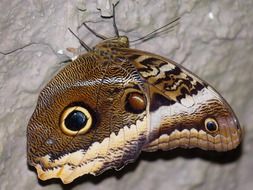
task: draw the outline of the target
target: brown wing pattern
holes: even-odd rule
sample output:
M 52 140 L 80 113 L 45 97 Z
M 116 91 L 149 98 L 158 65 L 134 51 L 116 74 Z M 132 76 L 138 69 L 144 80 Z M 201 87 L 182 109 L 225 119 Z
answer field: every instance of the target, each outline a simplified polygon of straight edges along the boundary
M 127 112 L 125 108 L 128 96 L 136 93 L 143 94 L 142 88 L 139 84 L 139 78 L 129 74 L 124 67 L 119 66 L 111 60 L 104 59 L 92 53 L 81 56 L 57 74 L 55 78 L 50 81 L 40 94 L 35 112 L 30 120 L 27 133 L 28 143 L 28 162 L 36 168 L 40 179 L 44 180 L 52 178 L 60 178 L 65 183 L 69 183 L 77 177 L 88 173 L 96 175 L 109 168 L 120 168 L 127 163 L 135 160 L 141 151 L 142 147 L 146 141 L 147 127 L 147 116 L 145 108 L 136 113 L 131 106 Z M 81 130 L 73 136 L 68 134 L 68 130 L 62 131 L 60 121 L 62 116 L 68 109 L 74 107 L 74 111 L 80 108 L 80 110 L 85 109 L 90 113 L 91 127 L 85 134 L 81 134 Z M 131 70 L 130 66 L 127 70 Z
M 135 66 L 141 76 L 149 86 L 150 102 L 150 123 L 152 130 L 150 136 L 151 142 L 147 144 L 143 150 L 148 151 L 154 151 L 158 149 L 166 150 L 179 147 L 188 148 L 196 147 L 207 150 L 225 151 L 233 149 L 238 146 L 241 140 L 241 129 L 236 117 L 231 108 L 223 98 L 210 86 L 201 80 L 186 69 L 174 62 L 160 56 L 138 50 L 128 49 L 120 49 L 121 54 L 128 58 Z
M 68 65 L 53 78 L 40 93 L 36 108 L 29 122 L 27 130 L 27 149 L 28 163 L 37 169 L 38 177 L 43 180 L 54 178 L 59 178 L 65 183 L 70 183 L 76 178 L 85 174 L 97 175 L 110 168 L 118 169 L 137 158 L 141 151 L 154 151 L 158 149 L 166 150 L 179 147 L 189 148 L 196 147 L 208 150 L 226 151 L 237 147 L 241 140 L 241 129 L 235 115 L 230 107 L 222 97 L 211 87 L 181 66 L 171 61 L 157 55 L 129 48 L 128 38 L 124 36 L 105 40 L 94 47 L 93 51 L 83 55 Z

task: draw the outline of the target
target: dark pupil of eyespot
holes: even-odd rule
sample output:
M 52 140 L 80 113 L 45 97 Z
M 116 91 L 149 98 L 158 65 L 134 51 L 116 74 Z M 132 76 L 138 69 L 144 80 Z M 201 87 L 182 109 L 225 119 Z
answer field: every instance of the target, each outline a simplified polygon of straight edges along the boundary
M 70 130 L 74 131 L 78 131 L 82 129 L 85 125 L 87 121 L 86 115 L 79 111 L 74 111 L 70 113 L 66 118 L 64 122 L 65 122 L 65 126 Z
M 209 121 L 208 123 L 207 121 L 207 126 L 206 126 L 209 131 L 213 131 L 217 130 L 217 127 L 215 123 L 211 121 Z

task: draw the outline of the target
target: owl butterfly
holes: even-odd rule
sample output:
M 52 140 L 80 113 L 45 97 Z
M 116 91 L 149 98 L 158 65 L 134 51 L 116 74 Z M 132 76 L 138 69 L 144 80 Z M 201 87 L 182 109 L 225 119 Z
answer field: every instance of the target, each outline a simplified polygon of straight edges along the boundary
M 38 177 L 43 180 L 54 178 L 60 178 L 65 183 L 70 183 L 76 178 L 85 174 L 97 175 L 110 168 L 120 169 L 126 164 L 134 161 L 142 151 L 170 150 L 178 147 L 185 148 L 198 148 L 206 150 L 226 151 L 236 148 L 241 141 L 241 129 L 237 119 L 231 108 L 226 102 L 214 89 L 177 63 L 157 55 L 147 52 L 130 48 L 128 37 L 117 35 L 117 37 L 104 39 L 92 49 L 87 48 L 89 52 L 81 55 L 60 71 L 45 87 L 40 93 L 36 108 L 29 122 L 27 132 L 27 141 L 28 163 L 37 169 Z M 115 25 L 116 34 L 118 33 Z

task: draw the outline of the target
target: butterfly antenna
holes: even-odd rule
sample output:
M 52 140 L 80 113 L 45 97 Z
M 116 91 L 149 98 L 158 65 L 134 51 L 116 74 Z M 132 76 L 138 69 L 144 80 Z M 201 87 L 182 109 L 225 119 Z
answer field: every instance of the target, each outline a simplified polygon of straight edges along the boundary
M 119 32 L 116 24 L 115 15 L 115 8 L 117 4 L 114 5 L 113 3 L 113 25 L 116 36 L 119 37 Z
M 77 38 L 79 42 L 88 52 L 92 51 L 92 49 L 83 41 L 69 28 L 67 29 Z
M 97 33 L 92 29 L 84 22 L 83 24 L 85 27 L 87 29 L 93 34 L 97 37 L 103 40 L 107 39 L 108 38 L 102 35 Z
M 154 35 L 159 34 L 157 33 L 163 32 L 172 28 L 176 25 L 179 24 L 175 22 L 179 21 L 180 17 L 178 17 L 176 18 L 167 24 L 149 33 L 142 37 L 135 40 L 129 41 L 132 42 L 130 43 L 135 42 L 147 39 L 150 37 L 150 38 Z M 163 29 L 167 27 L 170 26 L 169 28 L 165 29 Z M 174 23 L 176 23 L 175 25 L 171 25 Z

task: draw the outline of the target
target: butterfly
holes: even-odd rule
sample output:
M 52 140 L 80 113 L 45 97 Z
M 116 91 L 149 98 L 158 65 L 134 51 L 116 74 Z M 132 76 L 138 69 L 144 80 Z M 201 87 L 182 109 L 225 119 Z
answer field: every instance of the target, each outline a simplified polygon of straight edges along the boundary
M 116 32 L 116 37 L 104 39 L 92 49 L 86 47 L 88 52 L 81 55 L 65 67 L 44 87 L 39 96 L 36 108 L 29 122 L 27 129 L 27 151 L 28 163 L 36 168 L 39 179 L 44 180 L 55 178 L 60 178 L 63 183 L 70 183 L 75 179 L 85 174 L 97 175 L 111 168 L 118 170 L 127 164 L 136 160 L 142 151 L 170 150 L 178 147 L 185 148 L 198 148 L 206 150 L 227 151 L 236 148 L 242 140 L 242 129 L 233 111 L 226 101 L 208 84 L 182 66 L 170 60 L 155 54 L 135 49 L 129 48 L 129 39 L 125 36 L 121 36 Z

